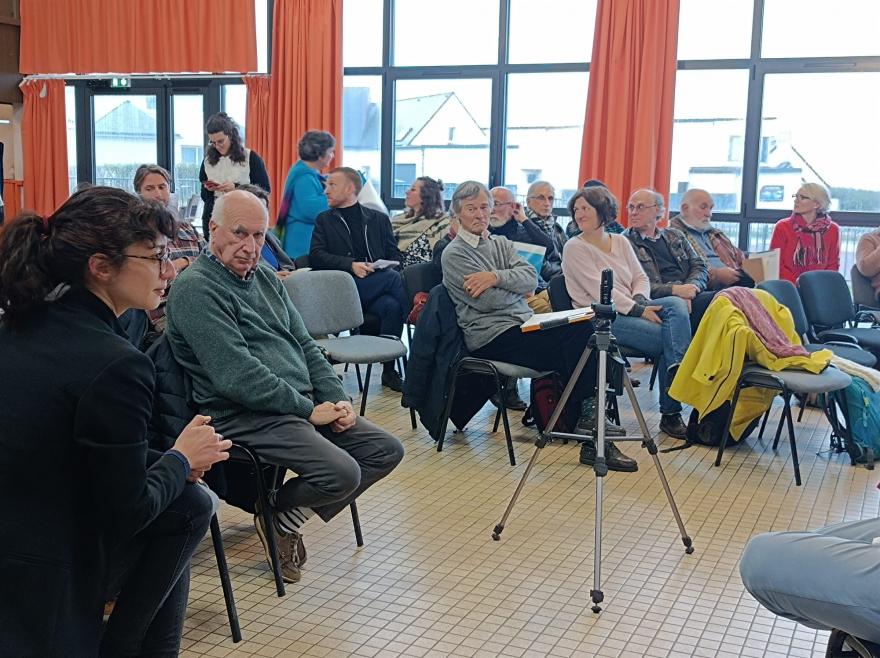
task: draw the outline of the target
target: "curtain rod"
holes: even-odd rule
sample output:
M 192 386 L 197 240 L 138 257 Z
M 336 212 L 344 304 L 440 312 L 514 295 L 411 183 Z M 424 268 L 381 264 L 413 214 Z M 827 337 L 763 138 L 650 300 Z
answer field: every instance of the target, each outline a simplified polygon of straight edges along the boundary
M 99 74 L 37 74 L 25 76 L 23 80 L 44 80 L 48 79 L 77 80 L 98 80 L 118 78 L 161 80 L 184 79 L 235 79 L 251 75 L 268 76 L 268 73 L 258 73 L 196 74 L 192 73 L 186 74 L 172 74 L 164 73 L 150 74 L 103 73 Z

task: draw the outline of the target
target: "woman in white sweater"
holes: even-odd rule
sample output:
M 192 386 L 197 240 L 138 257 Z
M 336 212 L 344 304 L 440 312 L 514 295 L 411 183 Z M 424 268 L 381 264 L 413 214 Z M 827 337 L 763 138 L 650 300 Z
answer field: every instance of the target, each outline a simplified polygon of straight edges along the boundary
M 618 201 L 606 188 L 594 187 L 579 190 L 568 203 L 569 212 L 582 232 L 565 244 L 562 262 L 568 292 L 575 307 L 584 307 L 599 301 L 601 275 L 604 269 L 611 269 L 614 274 L 612 298 L 619 314 L 611 329 L 619 344 L 659 359 L 661 431 L 677 438 L 685 438 L 686 428 L 681 418 L 681 404 L 667 395 L 670 382 L 667 369 L 681 361 L 690 343 L 691 335 L 687 303 L 676 296 L 650 300 L 650 284 L 627 237 L 608 233 L 605 227 L 617 217 Z

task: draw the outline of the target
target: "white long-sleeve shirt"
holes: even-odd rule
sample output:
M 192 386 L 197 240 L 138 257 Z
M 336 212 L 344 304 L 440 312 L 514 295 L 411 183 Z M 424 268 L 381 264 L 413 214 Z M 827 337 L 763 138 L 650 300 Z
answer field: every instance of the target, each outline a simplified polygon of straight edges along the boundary
M 633 298 L 637 294 L 650 299 L 650 283 L 636 256 L 630 241 L 622 235 L 610 234 L 611 242 L 611 252 L 607 253 L 578 237 L 572 238 L 566 242 L 563 252 L 562 266 L 568 292 L 575 308 L 586 307 L 595 302 L 599 302 L 602 271 L 607 268 L 614 272 L 612 298 L 620 314 L 629 314 L 636 303 Z

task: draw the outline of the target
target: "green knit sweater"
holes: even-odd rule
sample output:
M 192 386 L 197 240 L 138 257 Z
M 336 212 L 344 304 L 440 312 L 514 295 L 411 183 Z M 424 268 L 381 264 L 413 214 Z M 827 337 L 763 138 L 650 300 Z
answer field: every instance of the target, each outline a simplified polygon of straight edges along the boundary
M 326 401 L 336 402 L 348 399 L 336 374 L 306 330 L 302 320 L 277 276 L 266 267 L 259 267 L 252 278 L 244 280 L 204 253 L 173 282 L 167 304 L 167 336 L 175 358 L 192 375 L 194 400 L 201 411 L 219 421 L 241 413 L 292 414 L 308 419 L 314 407 L 309 395 L 318 403 Z

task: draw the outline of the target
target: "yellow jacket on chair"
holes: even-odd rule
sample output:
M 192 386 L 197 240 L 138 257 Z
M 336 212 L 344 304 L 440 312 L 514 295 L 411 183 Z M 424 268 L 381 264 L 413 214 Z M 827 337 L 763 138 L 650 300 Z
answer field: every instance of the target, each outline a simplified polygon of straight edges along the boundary
M 819 374 L 829 363 L 833 353 L 825 348 L 807 356 L 777 357 L 768 350 L 750 326 L 744 314 L 727 297 L 716 297 L 703 317 L 697 331 L 670 387 L 670 396 L 697 409 L 701 418 L 731 399 L 746 360 L 771 370 L 796 369 Z M 777 391 L 759 388 L 747 388 L 741 392 L 730 428 L 730 435 L 738 440 L 749 423 L 768 409 Z M 801 341 L 794 328 L 794 324 L 790 311 L 767 292 L 757 289 L 752 291 L 792 344 L 800 345 Z

